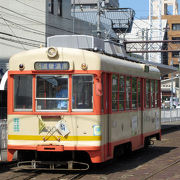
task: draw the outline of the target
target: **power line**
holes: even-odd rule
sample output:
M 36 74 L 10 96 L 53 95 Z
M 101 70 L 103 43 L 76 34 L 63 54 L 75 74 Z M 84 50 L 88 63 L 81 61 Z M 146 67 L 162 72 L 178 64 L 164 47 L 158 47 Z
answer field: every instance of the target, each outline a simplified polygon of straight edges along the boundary
M 47 13 L 47 12 L 32 6 L 25 3 L 21 1 L 17 0 L 16 1 L 26 6 L 36 10 L 38 11 L 49 15 L 49 13 Z M 72 21 L 74 21 L 72 19 L 60 16 L 62 17 L 60 18 L 66 19 Z M 50 14 L 54 16 L 56 15 L 52 14 Z
M 137 19 L 148 25 L 151 25 L 149 23 L 135 16 Z M 156 31 L 157 30 L 158 30 L 162 32 L 166 32 L 158 28 L 153 25 L 152 25 Z M 142 29 L 142 28 L 141 27 L 141 29 Z
M 35 40 L 22 37 L 11 35 L 13 34 L 3 33 L 5 32 L 0 32 L 0 34 L 6 35 L 7 36 L 14 37 L 25 40 L 32 41 L 33 42 L 45 44 L 45 42 Z
M 33 47 L 37 47 L 35 48 L 39 47 L 39 45 L 31 43 L 27 43 L 29 42 L 15 40 L 3 37 L 0 37 L 0 39 L 12 42 L 17 43 L 23 45 L 21 44 L 26 45 Z M 26 49 L 25 48 L 25 50 L 26 50 Z
M 19 42 L 18 36 L 17 38 L 14 32 L 11 28 L 3 17 L 1 13 L 0 15 L 1 17 L 7 25 L 10 30 L 14 35 L 17 39 Z M 25 51 L 26 49 L 23 45 L 22 43 L 21 46 L 22 46 Z
M 57 27 L 52 25 L 46 24 L 32 18 L 26 16 L 14 11 L 9 9 L 2 6 L 0 6 L 0 8 L 2 8 L 13 13 L 25 18 L 34 22 L 44 25 L 46 25 L 52 28 L 60 30 L 67 32 L 72 33 L 72 31 L 66 30 L 62 28 Z M 76 33 L 74 34 L 78 34 L 80 33 Z
M 12 21 L 8 20 L 5 18 L 4 18 L 8 23 L 12 23 L 11 24 L 16 26 L 17 27 L 18 25 L 19 28 L 32 33 L 41 35 L 45 36 L 43 35 L 48 35 L 52 36 L 54 34 L 46 33 L 44 32 L 39 30 L 28 27 L 21 24 L 16 23 Z M 0 12 L 2 12 L 1 10 Z M 31 30 L 33 31 L 30 31 Z

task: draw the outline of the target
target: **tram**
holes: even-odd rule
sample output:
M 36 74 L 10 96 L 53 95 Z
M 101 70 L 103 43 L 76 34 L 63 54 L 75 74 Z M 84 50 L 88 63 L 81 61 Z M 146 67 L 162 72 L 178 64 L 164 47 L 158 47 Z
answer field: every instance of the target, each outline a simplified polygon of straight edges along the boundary
M 8 83 L 8 161 L 12 161 L 13 156 L 16 151 L 18 152 L 19 165 L 24 166 L 28 164 L 33 165 L 33 168 L 44 167 L 45 162 L 49 162 L 51 169 L 62 167 L 69 169 L 75 169 L 76 164 L 82 165 L 84 169 L 88 168 L 88 165 L 84 167 L 88 162 L 97 163 L 101 163 L 120 155 L 124 151 L 129 150 L 133 151 L 142 148 L 150 143 L 151 138 L 161 139 L 160 108 L 160 72 L 156 67 L 134 62 L 117 57 L 111 56 L 105 53 L 96 52 L 92 50 L 63 47 L 48 47 L 22 52 L 11 57 L 9 62 Z M 88 159 L 89 161 L 83 162 Z

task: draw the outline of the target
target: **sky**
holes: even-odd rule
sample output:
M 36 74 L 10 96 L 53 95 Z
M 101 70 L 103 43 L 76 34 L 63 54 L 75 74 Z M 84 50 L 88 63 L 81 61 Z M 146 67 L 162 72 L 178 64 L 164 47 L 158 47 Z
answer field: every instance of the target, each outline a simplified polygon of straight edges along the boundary
M 139 18 L 143 19 L 148 17 L 149 11 L 149 0 L 119 0 L 120 8 L 130 8 L 134 9 L 136 14 L 135 15 L 135 19 Z M 180 13 L 180 0 L 178 0 L 179 8 L 179 15 Z M 170 10 L 171 12 L 171 9 Z

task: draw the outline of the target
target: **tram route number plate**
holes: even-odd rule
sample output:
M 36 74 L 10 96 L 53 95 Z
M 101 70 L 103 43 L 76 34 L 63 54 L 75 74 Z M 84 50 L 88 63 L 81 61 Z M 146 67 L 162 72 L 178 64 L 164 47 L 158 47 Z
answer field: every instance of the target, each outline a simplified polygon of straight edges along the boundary
M 56 129 L 61 133 L 63 137 L 69 134 L 70 132 L 68 129 L 67 125 L 66 125 L 65 121 L 61 120 L 57 122 L 59 123 L 56 124 Z

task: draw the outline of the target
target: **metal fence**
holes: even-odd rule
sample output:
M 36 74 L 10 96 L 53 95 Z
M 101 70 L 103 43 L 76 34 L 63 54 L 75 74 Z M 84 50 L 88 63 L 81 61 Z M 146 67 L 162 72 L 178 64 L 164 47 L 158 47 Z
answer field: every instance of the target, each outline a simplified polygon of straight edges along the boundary
M 3 154 L 4 156 L 4 153 L 7 149 L 7 91 L 5 90 L 0 90 L 0 160 L 4 159 Z
M 7 119 L 0 119 L 0 160 L 4 159 L 3 158 L 2 156 L 3 152 L 7 150 Z
M 171 122 L 180 121 L 180 109 L 168 109 L 166 110 L 162 109 L 161 112 L 161 121 L 162 123 Z

